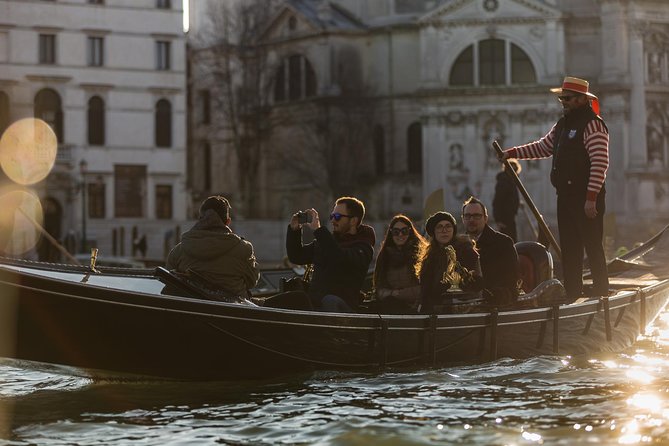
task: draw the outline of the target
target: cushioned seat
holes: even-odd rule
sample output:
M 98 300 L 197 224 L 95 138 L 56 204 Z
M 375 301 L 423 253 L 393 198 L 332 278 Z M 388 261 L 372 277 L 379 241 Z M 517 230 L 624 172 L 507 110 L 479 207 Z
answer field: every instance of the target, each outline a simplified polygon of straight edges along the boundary
M 522 280 L 522 288 L 527 293 L 534 289 L 539 284 L 549 279 L 553 278 L 553 263 L 551 253 L 547 251 L 543 245 L 537 242 L 529 241 L 523 241 L 515 244 L 518 255 L 519 263 L 520 276 Z

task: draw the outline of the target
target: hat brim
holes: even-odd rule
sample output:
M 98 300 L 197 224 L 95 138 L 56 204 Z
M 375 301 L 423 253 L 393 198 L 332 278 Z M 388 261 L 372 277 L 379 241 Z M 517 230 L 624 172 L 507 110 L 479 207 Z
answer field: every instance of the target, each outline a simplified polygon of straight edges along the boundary
M 556 87 L 558 88 L 551 88 L 550 90 L 551 92 L 560 95 L 558 94 L 562 94 L 563 91 L 568 91 L 581 94 L 584 94 L 589 97 L 593 98 L 597 98 L 597 96 L 589 92 L 585 93 L 575 90 L 568 89 L 564 89 L 560 87 Z

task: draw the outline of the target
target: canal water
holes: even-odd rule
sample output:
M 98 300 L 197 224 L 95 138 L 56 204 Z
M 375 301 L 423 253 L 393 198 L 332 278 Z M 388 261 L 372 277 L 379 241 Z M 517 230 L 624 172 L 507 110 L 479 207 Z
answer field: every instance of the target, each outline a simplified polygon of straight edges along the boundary
M 320 372 L 261 382 L 182 383 L 159 381 L 96 381 L 46 370 L 38 370 L 25 363 L 4 360 L 0 364 L 0 445 L 259 445 L 282 444 L 325 445 L 394 445 L 469 444 L 490 445 L 669 444 L 669 313 L 664 312 L 651 330 L 626 352 L 585 358 L 544 356 L 525 360 L 504 359 L 481 365 L 371 374 Z

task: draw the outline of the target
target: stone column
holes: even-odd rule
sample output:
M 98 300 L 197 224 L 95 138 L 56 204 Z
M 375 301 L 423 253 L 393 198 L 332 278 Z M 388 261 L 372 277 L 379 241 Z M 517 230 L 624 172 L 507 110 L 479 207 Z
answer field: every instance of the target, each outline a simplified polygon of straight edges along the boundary
M 644 30 L 639 26 L 633 28 L 631 33 L 629 59 L 630 65 L 630 84 L 631 84 L 629 104 L 630 110 L 630 124 L 628 164 L 626 168 L 639 168 L 645 166 L 646 162 L 646 127 L 647 121 L 645 87 L 645 74 L 644 47 L 642 34 Z

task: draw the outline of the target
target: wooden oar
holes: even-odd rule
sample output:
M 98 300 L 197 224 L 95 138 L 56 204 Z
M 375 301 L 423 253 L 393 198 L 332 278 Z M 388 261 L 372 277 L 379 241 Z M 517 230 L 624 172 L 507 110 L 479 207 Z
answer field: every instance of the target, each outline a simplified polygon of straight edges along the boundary
M 550 244 L 552 245 L 557 255 L 559 260 L 562 260 L 562 256 L 560 248 L 556 240 L 539 211 L 538 210 L 526 189 L 513 168 L 507 160 L 503 160 L 506 169 L 506 173 L 510 175 L 514 181 L 518 189 L 523 196 L 528 206 L 534 215 L 536 219 L 540 229 L 548 239 Z M 501 160 L 503 155 L 503 151 L 496 140 L 491 144 L 497 153 L 499 159 Z

